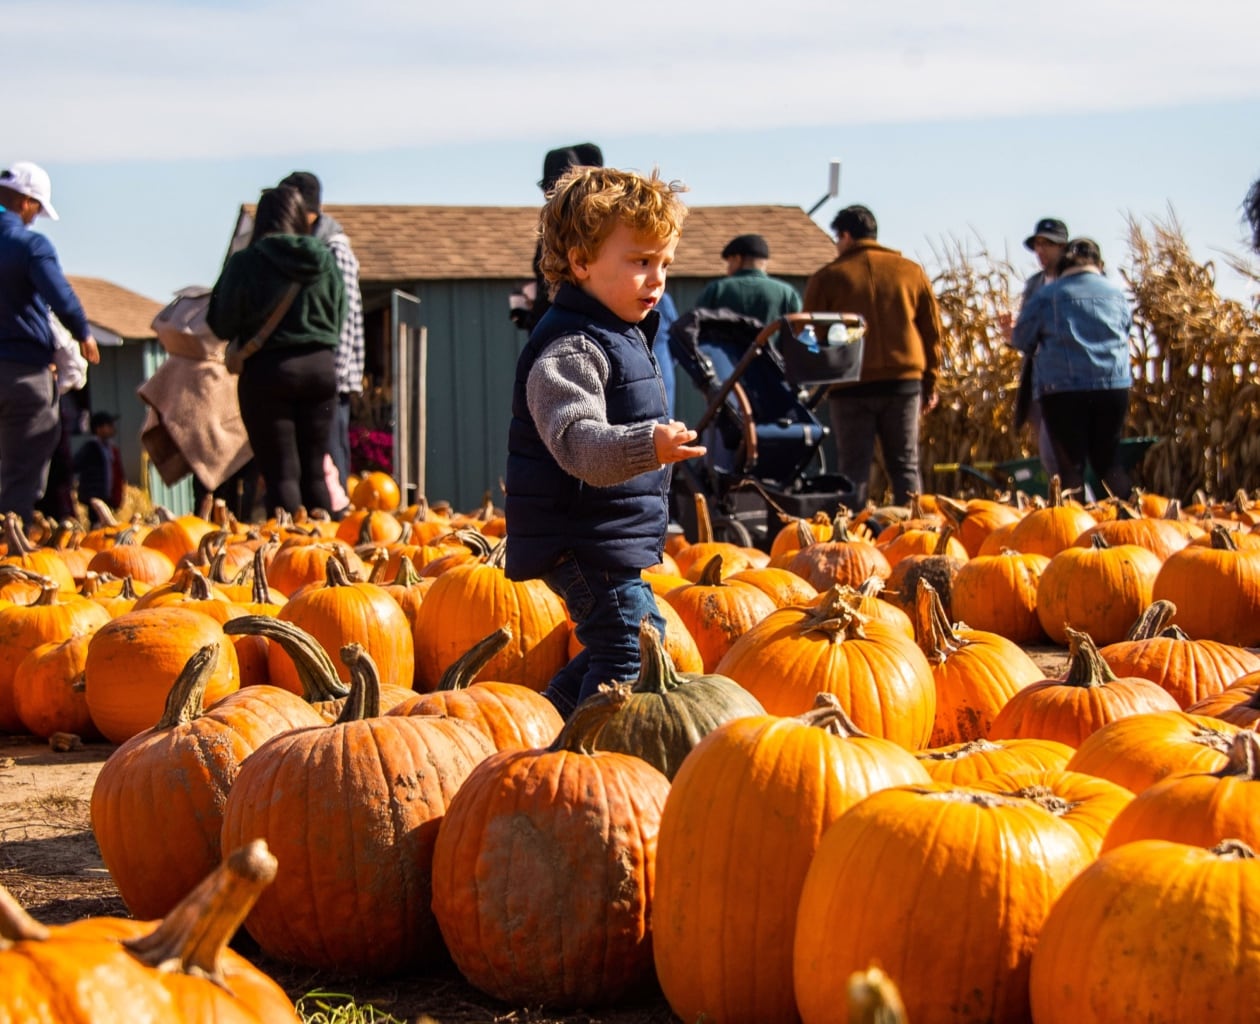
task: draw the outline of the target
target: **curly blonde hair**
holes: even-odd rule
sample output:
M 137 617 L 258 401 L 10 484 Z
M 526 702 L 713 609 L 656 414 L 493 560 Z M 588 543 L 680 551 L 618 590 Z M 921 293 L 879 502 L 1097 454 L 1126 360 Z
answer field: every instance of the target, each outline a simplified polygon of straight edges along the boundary
M 678 182 L 665 182 L 654 169 L 650 177 L 613 168 L 581 166 L 566 171 L 549 194 L 540 217 L 539 233 L 541 240 L 540 270 L 551 291 L 562 281 L 576 283 L 571 267 L 570 254 L 575 251 L 580 258 L 592 259 L 619 222 L 652 239 L 668 239 L 679 234 L 688 211 L 679 196 L 687 187 Z

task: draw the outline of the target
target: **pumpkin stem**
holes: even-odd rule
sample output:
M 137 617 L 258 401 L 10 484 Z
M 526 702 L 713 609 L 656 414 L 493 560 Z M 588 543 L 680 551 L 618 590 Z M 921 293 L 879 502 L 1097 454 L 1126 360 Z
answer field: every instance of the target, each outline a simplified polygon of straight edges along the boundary
M 167 697 L 164 713 L 154 727 L 153 732 L 171 729 L 179 725 L 188 724 L 204 713 L 204 697 L 207 686 L 219 659 L 219 644 L 211 643 L 200 648 L 188 660 L 175 681 Z
M 377 585 L 384 585 L 384 577 L 390 558 L 389 552 L 384 547 L 378 546 L 371 546 L 369 555 L 370 567 L 367 582 Z
M 696 517 L 697 535 L 696 543 L 712 543 L 714 539 L 711 517 L 706 497 L 702 493 L 696 492 L 693 500 Z
M 508 627 L 500 627 L 477 643 L 447 668 L 441 677 L 437 687 L 437 691 L 461 690 L 471 685 L 482 668 L 509 643 L 512 635 Z M 409 560 L 404 559 L 405 564 L 410 564 Z
M 1160 599 L 1152 602 L 1138 617 L 1126 634 L 1125 641 L 1138 641 L 1152 639 L 1160 634 L 1176 614 L 1176 607 L 1172 602 Z
M 350 691 L 340 715 L 334 724 L 340 725 L 380 716 L 380 678 L 377 666 L 363 645 L 349 642 L 340 649 L 340 658 L 349 670 L 351 678 Z
M 303 692 L 303 697 L 310 703 L 339 699 L 346 696 L 349 691 L 339 678 L 335 667 L 326 651 L 310 633 L 290 622 L 266 615 L 244 615 L 223 623 L 223 630 L 230 635 L 244 635 L 261 636 L 278 643 L 293 661 Z
M 872 967 L 864 972 L 859 971 L 851 974 L 846 984 L 849 1024 L 906 1024 L 906 1015 L 904 1005 L 896 985 L 877 967 Z
M 221 961 L 225 948 L 254 905 L 263 889 L 275 878 L 277 863 L 263 839 L 256 839 L 234 852 L 195 888 L 147 935 L 123 941 L 124 947 L 145 965 L 163 972 L 179 972 L 204 977 L 227 988 Z
M 995 752 L 1002 749 L 1000 745 L 988 739 L 982 737 L 957 745 L 946 748 L 922 750 L 915 753 L 916 758 L 922 761 L 957 761 L 977 754 Z
M 1220 769 L 1212 774 L 1217 778 L 1237 777 L 1252 781 L 1260 780 L 1260 735 L 1250 729 L 1243 729 L 1236 734 L 1231 744 L 1227 763 Z
M 251 559 L 252 571 L 252 590 L 251 594 L 252 602 L 257 605 L 271 604 L 271 594 L 266 572 L 266 558 L 271 542 L 259 545 L 254 551 Z
M 640 658 L 640 671 L 633 688 L 634 693 L 651 693 L 663 696 L 678 686 L 683 681 L 679 678 L 676 668 L 664 646 L 660 635 L 652 623 L 650 616 L 644 616 L 640 623 L 638 639 Z
M 400 557 L 396 575 L 392 585 L 407 588 L 413 587 L 423 579 L 417 571 L 413 559 L 404 553 Z
M 631 698 L 631 687 L 625 683 L 603 684 L 598 694 L 602 699 L 589 698 L 578 704 L 551 745 L 547 748 L 549 752 L 568 752 L 590 754 L 596 753 L 596 742 L 603 727 Z
M 350 577 L 345 564 L 340 557 L 340 551 L 338 548 L 326 562 L 326 587 L 342 587 L 351 585 Z
M 1238 839 L 1226 839 L 1210 849 L 1213 854 L 1223 859 L 1233 860 L 1240 859 L 1248 860 L 1256 858 L 1256 853 L 1248 844 Z
M 0 952 L 9 942 L 30 941 L 46 941 L 52 934 L 49 929 L 29 915 L 4 886 L 0 885 Z
M 1099 532 L 1093 532 L 1090 536 L 1091 545 L 1093 550 L 1100 550 L 1109 549 L 1110 546 L 1103 534 Z
M 116 527 L 120 525 L 112 510 L 105 501 L 99 498 L 90 498 L 88 504 L 95 513 L 99 521 L 106 527 Z
M 35 547 L 24 532 L 19 518 L 16 513 L 10 512 L 5 515 L 5 535 L 7 543 L 9 558 L 21 555 L 28 555 L 34 551 Z
M 714 555 L 705 564 L 695 585 L 716 587 L 726 585 L 723 580 L 722 575 L 723 556 L 719 553 Z
M 916 642 L 931 663 L 938 665 L 944 664 L 950 656 L 967 645 L 952 629 L 937 590 L 927 579 L 920 577 L 914 594 L 913 623 Z
M 1224 550 L 1237 551 L 1238 548 L 1230 530 L 1221 524 L 1211 526 L 1210 535 L 1210 546 L 1216 550 Z
M 814 705 L 812 709 L 795 718 L 806 725 L 823 729 L 830 734 L 843 738 L 870 738 L 870 734 L 863 731 L 854 723 L 835 694 L 823 691 L 816 695 Z
M 863 626 L 869 619 L 847 600 L 843 587 L 835 585 L 825 592 L 814 607 L 805 609 L 807 617 L 803 624 L 805 630 L 824 632 L 834 642 L 865 637 Z
M 1117 677 L 1102 657 L 1095 643 L 1087 633 L 1065 626 L 1065 631 L 1069 644 L 1069 664 L 1067 672 L 1062 682 L 1067 685 L 1086 687 L 1093 687 L 1116 681 Z

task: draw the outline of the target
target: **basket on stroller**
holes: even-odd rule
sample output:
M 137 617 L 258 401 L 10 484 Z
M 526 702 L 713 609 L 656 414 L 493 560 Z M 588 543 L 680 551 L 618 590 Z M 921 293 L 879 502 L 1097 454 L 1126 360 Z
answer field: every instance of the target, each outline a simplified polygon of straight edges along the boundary
M 853 498 L 853 486 L 844 476 L 827 471 L 829 430 L 815 413 L 830 384 L 856 380 L 860 372 L 865 321 L 855 314 L 793 313 L 769 324 L 726 310 L 696 309 L 679 318 L 670 328 L 670 349 L 680 368 L 699 390 L 707 405 L 695 426 L 708 450 L 707 456 L 675 465 L 671 493 L 672 516 L 689 536 L 695 537 L 694 497 L 699 493 L 707 499 L 716 537 L 767 550 L 780 525 L 779 513 L 808 518 L 821 509 L 832 513 Z

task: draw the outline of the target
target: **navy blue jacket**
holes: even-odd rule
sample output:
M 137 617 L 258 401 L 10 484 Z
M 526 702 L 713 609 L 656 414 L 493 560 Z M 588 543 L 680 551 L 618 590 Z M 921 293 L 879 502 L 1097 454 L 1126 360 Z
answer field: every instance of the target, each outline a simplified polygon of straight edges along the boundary
M 50 307 L 76 340 L 85 340 L 90 334 L 86 315 L 60 268 L 54 247 L 44 235 L 28 229 L 17 214 L 0 207 L 0 360 L 45 367 L 53 362 L 54 337 L 48 317 Z
M 622 321 L 596 300 L 571 284 L 560 287 L 550 309 L 536 326 L 518 361 L 513 393 L 506 479 L 506 573 L 510 579 L 538 578 L 546 574 L 567 550 L 582 564 L 596 568 L 628 570 L 643 569 L 660 561 L 668 519 L 669 468 L 641 473 L 613 487 L 594 487 L 569 474 L 557 463 L 540 436 L 528 409 L 526 388 L 531 367 L 550 342 L 567 335 L 582 334 L 597 342 L 609 359 L 611 370 L 604 397 L 609 424 L 667 420 L 661 377 L 647 339 L 655 330 L 655 313 L 641 326 Z

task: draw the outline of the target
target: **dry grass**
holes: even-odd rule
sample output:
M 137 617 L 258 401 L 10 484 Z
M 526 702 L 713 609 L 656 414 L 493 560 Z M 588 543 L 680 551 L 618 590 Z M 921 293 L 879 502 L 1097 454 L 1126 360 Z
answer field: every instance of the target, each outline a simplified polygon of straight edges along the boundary
M 1215 264 L 1195 261 L 1176 218 L 1144 223 L 1131 217 L 1128 258 L 1110 260 L 1133 300 L 1135 326 L 1131 344 L 1135 380 L 1126 436 L 1159 436 L 1133 475 L 1140 487 L 1189 502 L 1198 489 L 1217 499 L 1229 499 L 1239 488 L 1250 490 L 1260 485 L 1260 435 L 1251 428 L 1260 413 L 1260 311 L 1260 277 L 1242 258 L 1226 258 L 1230 266 L 1258 285 L 1251 307 L 1217 293 Z M 1022 282 L 1010 263 L 993 257 L 983 246 L 970 249 L 953 241 L 935 252 L 938 269 L 934 282 L 946 331 L 939 383 L 940 405 L 924 419 L 920 449 L 926 490 L 952 493 L 967 481 L 953 473 L 933 473 L 936 464 L 960 463 L 970 465 L 1025 459 L 1035 455 L 1036 443 L 1029 428 L 1014 429 L 1012 419 L 1021 357 L 1004 343 L 997 319 L 1004 310 L 1015 309 Z

